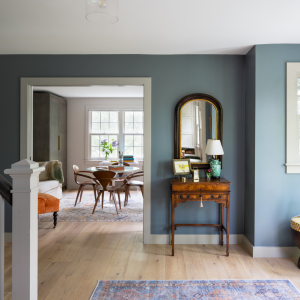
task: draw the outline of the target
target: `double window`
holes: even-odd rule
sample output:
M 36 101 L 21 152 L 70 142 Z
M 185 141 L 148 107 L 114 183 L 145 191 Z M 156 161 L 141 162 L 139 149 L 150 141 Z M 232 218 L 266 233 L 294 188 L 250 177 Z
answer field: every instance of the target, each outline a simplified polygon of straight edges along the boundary
M 117 140 L 119 144 L 110 156 L 110 158 L 118 158 L 118 151 L 123 151 L 124 154 L 130 155 L 134 155 L 135 158 L 143 158 L 143 136 L 144 120 L 143 111 L 107 110 L 89 110 L 89 159 L 94 160 L 105 158 L 105 154 L 102 150 L 101 142 L 106 138 L 109 144 L 114 140 Z

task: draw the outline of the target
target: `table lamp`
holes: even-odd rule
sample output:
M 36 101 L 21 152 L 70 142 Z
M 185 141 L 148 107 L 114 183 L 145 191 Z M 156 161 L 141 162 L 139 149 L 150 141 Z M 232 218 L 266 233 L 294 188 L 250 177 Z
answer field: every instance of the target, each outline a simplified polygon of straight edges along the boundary
M 212 172 L 212 177 L 215 178 L 220 178 L 221 170 L 221 162 L 217 159 L 214 157 L 217 155 L 224 155 L 224 153 L 220 140 L 209 140 L 207 141 L 206 150 L 206 154 L 208 155 L 212 155 L 212 158 L 208 161 L 210 161 L 210 168 Z

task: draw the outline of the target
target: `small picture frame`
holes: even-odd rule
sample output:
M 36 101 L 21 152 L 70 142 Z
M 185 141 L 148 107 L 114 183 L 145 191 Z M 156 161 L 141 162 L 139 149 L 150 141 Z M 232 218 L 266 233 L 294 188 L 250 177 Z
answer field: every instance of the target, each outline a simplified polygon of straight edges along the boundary
M 190 174 L 191 172 L 191 168 L 190 159 L 173 159 L 173 169 L 174 175 L 183 175 Z
M 193 180 L 195 181 L 199 181 L 199 169 L 192 169 L 193 176 Z

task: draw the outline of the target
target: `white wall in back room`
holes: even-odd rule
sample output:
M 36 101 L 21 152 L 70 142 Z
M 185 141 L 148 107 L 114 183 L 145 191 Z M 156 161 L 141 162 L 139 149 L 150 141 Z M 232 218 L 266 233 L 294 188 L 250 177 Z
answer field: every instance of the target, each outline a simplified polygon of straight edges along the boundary
M 75 188 L 74 176 L 72 167 L 74 164 L 79 166 L 80 170 L 84 170 L 89 167 L 93 166 L 93 164 L 85 162 L 85 145 L 86 123 L 86 106 L 93 106 L 100 109 L 143 109 L 143 98 L 79 98 L 67 98 L 68 103 L 67 120 L 68 139 L 67 162 L 68 169 L 67 172 L 67 188 Z

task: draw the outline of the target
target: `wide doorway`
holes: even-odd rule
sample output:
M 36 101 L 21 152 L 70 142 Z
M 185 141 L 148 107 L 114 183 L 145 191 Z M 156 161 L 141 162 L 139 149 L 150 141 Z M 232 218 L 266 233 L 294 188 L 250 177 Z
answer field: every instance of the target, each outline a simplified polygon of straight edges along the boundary
M 30 79 L 26 78 L 21 85 L 21 91 L 27 90 L 27 96 L 21 92 L 21 103 L 26 104 L 29 109 L 26 115 L 21 111 L 21 124 L 27 123 L 27 132 L 21 132 L 21 140 L 26 135 L 27 147 L 21 146 L 21 158 L 26 157 L 42 164 L 46 161 L 55 160 L 55 157 L 43 158 L 36 158 L 35 153 L 36 138 L 35 127 L 40 128 L 36 123 L 35 98 L 46 94 L 55 99 L 61 98 L 66 104 L 66 133 L 57 136 L 58 149 L 66 149 L 66 156 L 60 155 L 57 160 L 64 159 L 64 181 L 61 185 L 61 201 L 58 222 L 80 222 L 84 221 L 109 222 L 143 222 L 143 243 L 150 239 L 150 192 L 151 132 L 151 108 L 150 79 L 115 79 L 105 80 L 105 84 L 84 84 L 77 78 L 74 83 L 72 79 Z M 126 195 L 125 190 L 120 187 L 120 203 L 117 198 L 119 212 L 117 214 L 114 198 L 119 197 L 108 192 L 104 194 L 103 209 L 100 200 L 95 206 L 95 196 L 92 185 L 79 190 L 80 186 L 74 177 L 74 165 L 77 165 L 80 171 L 86 171 L 96 168 L 108 168 L 119 161 L 119 153 L 123 154 L 124 165 L 129 169 L 145 172 L 136 180 L 143 183 L 143 191 L 140 186 L 132 186 Z M 49 222 L 52 218 L 52 214 L 44 214 L 39 217 L 41 222 Z M 110 151 L 107 159 L 103 147 L 103 141 L 107 141 Z M 122 180 L 113 182 L 116 187 L 122 184 Z M 50 185 L 45 183 L 45 189 L 54 190 Z M 132 173 L 127 170 L 123 176 Z M 98 83 L 103 83 L 103 79 L 98 79 Z M 58 114 L 63 113 L 60 106 Z M 95 79 L 91 79 L 95 83 Z

